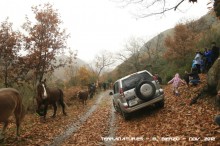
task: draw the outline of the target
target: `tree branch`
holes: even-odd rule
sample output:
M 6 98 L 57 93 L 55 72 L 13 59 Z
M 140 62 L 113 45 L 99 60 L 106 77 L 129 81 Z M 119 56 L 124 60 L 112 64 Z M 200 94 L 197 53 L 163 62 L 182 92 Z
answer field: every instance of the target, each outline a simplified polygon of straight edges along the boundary
M 174 8 L 175 12 L 176 10 L 180 4 L 184 2 L 186 0 L 183 0 L 179 2 Z

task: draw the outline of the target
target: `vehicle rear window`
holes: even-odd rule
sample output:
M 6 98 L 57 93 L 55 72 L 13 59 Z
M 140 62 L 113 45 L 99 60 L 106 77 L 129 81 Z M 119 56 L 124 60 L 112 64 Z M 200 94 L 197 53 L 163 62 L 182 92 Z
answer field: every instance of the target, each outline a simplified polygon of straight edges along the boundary
M 139 82 L 143 80 L 153 81 L 151 80 L 153 80 L 152 76 L 147 73 L 148 72 L 143 72 L 143 73 L 131 75 L 131 76 L 123 80 L 122 79 L 122 83 L 123 91 L 126 91 L 136 87 Z

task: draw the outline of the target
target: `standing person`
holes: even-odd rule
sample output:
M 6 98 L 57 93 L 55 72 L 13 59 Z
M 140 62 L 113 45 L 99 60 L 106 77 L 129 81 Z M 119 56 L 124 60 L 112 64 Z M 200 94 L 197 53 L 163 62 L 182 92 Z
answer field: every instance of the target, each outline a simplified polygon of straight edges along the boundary
M 208 72 L 212 64 L 212 50 L 209 48 L 208 50 L 207 47 L 204 53 L 205 61 L 205 71 Z
M 107 83 L 103 82 L 103 86 L 104 92 L 106 89 L 106 84 Z
M 216 45 L 216 42 L 212 42 L 212 63 L 213 65 L 215 61 L 219 56 L 219 49 Z
M 178 89 L 181 83 L 185 84 L 185 83 L 180 77 L 178 73 L 176 73 L 173 79 L 171 79 L 168 83 L 168 84 L 173 83 L 173 94 L 177 96 L 179 96 L 179 94 Z
M 155 73 L 154 77 L 153 75 L 154 80 L 158 80 L 159 84 L 162 84 L 162 78 L 157 74 L 159 73 Z
M 208 47 L 207 49 L 205 46 L 203 54 L 203 60 L 206 67 L 207 57 L 205 55 L 208 51 Z
M 202 57 L 202 53 L 198 51 L 196 51 L 196 54 L 194 59 L 194 63 L 196 66 L 199 74 L 200 72 L 201 74 L 201 69 Z
M 188 87 L 189 87 L 189 74 L 186 70 L 183 78 L 185 81 Z
M 156 80 L 157 80 L 157 78 L 156 74 L 157 74 L 156 72 L 153 76 L 153 79 Z
M 192 61 L 191 72 L 193 68 L 196 68 L 197 70 L 196 64 L 194 63 L 196 63 L 195 59 Z

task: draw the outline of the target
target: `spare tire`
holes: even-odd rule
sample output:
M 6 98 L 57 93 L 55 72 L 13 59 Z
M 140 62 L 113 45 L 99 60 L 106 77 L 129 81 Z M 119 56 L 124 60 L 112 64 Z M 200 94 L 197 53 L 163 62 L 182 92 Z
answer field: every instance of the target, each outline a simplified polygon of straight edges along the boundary
M 156 90 L 156 88 L 154 84 L 150 81 L 144 80 L 146 81 L 142 81 L 139 83 L 138 84 L 135 89 L 135 92 L 138 98 L 141 98 L 139 99 L 143 100 L 147 101 L 153 98 L 155 94 Z

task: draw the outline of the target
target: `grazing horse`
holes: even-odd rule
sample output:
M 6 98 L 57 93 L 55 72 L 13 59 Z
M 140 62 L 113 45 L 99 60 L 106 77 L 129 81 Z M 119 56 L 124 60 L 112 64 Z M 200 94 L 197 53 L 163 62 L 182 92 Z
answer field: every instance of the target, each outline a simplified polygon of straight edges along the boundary
M 57 88 L 51 88 L 47 87 L 46 82 L 46 78 L 45 80 L 40 82 L 37 86 L 37 99 L 36 97 L 38 107 L 36 112 L 41 116 L 43 116 L 45 121 L 46 117 L 47 111 L 48 108 L 48 105 L 52 105 L 54 110 L 52 117 L 55 117 L 56 115 L 57 108 L 57 104 L 55 103 L 59 102 L 59 103 L 62 107 L 63 114 L 66 115 L 65 109 L 65 105 L 63 95 L 63 91 L 61 89 Z M 40 111 L 43 109 L 43 112 Z
M 80 91 L 79 91 L 77 95 L 80 100 L 82 101 L 83 105 L 84 105 L 88 104 L 86 102 L 88 98 L 89 94 L 90 93 L 86 90 L 82 90 Z
M 9 121 L 8 120 L 11 115 L 14 114 L 16 122 L 17 132 L 16 130 L 16 135 L 19 136 L 20 132 L 20 126 L 23 119 L 25 115 L 25 108 L 23 104 L 22 103 L 22 98 L 20 94 L 16 89 L 10 88 L 4 88 L 0 89 L 0 122 L 3 122 L 4 124 L 2 131 L 2 132 L 0 135 L 0 140 L 2 140 L 4 139 L 5 131 Z

